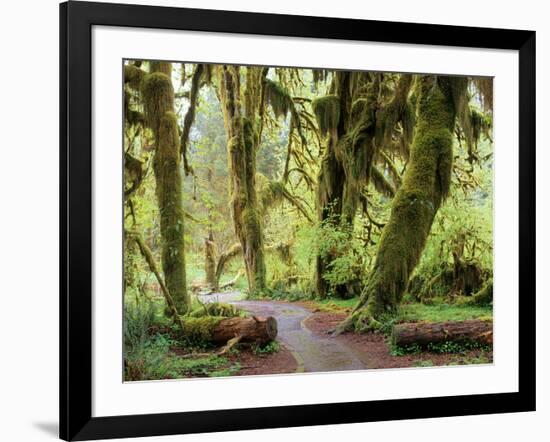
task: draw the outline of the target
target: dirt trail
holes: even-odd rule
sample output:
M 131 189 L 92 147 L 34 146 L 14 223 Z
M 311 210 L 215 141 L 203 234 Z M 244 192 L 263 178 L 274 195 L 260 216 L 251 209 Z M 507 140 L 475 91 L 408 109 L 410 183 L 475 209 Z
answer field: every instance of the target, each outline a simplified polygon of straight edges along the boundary
M 260 300 L 256 301 L 242 300 L 242 292 L 235 291 L 201 296 L 202 302 L 223 302 L 236 305 L 258 316 L 272 316 L 276 318 L 278 325 L 278 339 L 293 352 L 300 366 L 298 371 L 313 372 L 320 372 L 364 369 L 370 366 L 368 359 L 365 354 L 355 351 L 336 339 L 320 337 L 312 334 L 302 323 L 311 313 L 307 308 L 290 303 Z

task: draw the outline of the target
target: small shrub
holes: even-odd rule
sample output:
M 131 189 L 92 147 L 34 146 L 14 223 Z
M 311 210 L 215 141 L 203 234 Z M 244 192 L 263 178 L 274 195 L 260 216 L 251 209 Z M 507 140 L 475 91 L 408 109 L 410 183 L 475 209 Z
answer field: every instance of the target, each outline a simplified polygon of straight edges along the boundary
M 265 355 L 275 353 L 279 351 L 280 349 L 280 345 L 278 341 L 270 341 L 269 343 L 262 345 L 253 345 L 252 348 L 253 353 L 257 355 Z

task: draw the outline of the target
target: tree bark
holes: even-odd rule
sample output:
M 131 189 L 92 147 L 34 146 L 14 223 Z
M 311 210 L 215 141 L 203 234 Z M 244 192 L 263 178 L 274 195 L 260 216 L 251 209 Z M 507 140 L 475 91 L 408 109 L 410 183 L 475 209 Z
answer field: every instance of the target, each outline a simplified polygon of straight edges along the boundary
M 208 236 L 205 240 L 205 266 L 206 284 L 213 289 L 216 285 L 216 271 L 215 254 L 213 236 L 212 231 L 210 231 Z
M 212 342 L 216 344 L 223 344 L 236 337 L 241 337 L 239 342 L 244 342 L 264 344 L 275 339 L 277 335 L 277 320 L 273 317 L 240 317 L 224 318 L 208 316 L 198 318 L 184 318 L 184 335 L 187 337 Z
M 493 326 L 492 321 L 474 320 L 468 320 L 457 322 L 427 323 L 408 323 L 398 324 L 393 327 L 392 336 L 392 341 L 395 345 L 404 346 L 415 344 L 424 347 L 433 344 L 448 342 L 475 342 L 486 345 L 492 345 L 493 341 Z
M 421 76 L 418 80 L 417 125 L 412 147 L 410 159 L 400 187 L 393 201 L 389 220 L 382 232 L 375 262 L 362 293 L 360 301 L 348 319 L 339 328 L 339 332 L 350 328 L 359 331 L 377 326 L 375 319 L 385 313 L 394 312 L 407 288 L 409 278 L 418 262 L 424 247 L 436 213 L 449 191 L 453 156 L 452 142 L 456 116 L 455 100 L 458 101 L 460 94 L 465 92 L 467 85 L 449 77 Z

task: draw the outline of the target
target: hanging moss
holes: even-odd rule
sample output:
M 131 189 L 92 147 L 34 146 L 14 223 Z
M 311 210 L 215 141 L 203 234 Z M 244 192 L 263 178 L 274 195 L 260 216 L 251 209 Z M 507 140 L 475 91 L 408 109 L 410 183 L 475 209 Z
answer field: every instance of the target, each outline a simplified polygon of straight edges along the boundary
M 408 97 L 412 82 L 412 75 L 402 74 L 399 79 L 391 100 L 388 104 L 384 106 L 377 119 L 376 142 L 380 147 L 389 145 L 398 123 L 403 122 L 403 132 L 409 143 L 412 136 L 412 128 L 414 125 L 414 114 L 409 106 Z
M 389 181 L 381 170 L 377 167 L 373 166 L 371 170 L 370 178 L 373 185 L 376 190 L 383 195 L 391 198 L 395 195 L 396 191 L 395 186 Z
M 134 65 L 124 65 L 124 82 L 129 85 L 132 89 L 136 90 L 140 90 L 142 81 L 146 74 L 143 70 L 138 67 Z
M 315 115 L 320 132 L 325 135 L 331 131 L 335 131 L 338 126 L 340 118 L 340 100 L 338 96 L 334 95 L 329 95 L 316 99 L 312 103 L 312 108 Z
M 266 78 L 264 81 L 265 87 L 265 98 L 270 105 L 274 113 L 278 117 L 285 118 L 287 114 L 291 111 L 294 105 L 292 98 L 288 90 L 279 83 Z
M 492 111 L 493 107 L 493 77 L 475 77 L 473 82 L 480 95 L 482 100 L 483 108 L 487 111 Z
M 312 71 L 313 81 L 315 85 L 318 85 L 318 83 L 326 81 L 328 77 L 330 71 L 322 69 L 312 69 Z
M 151 61 L 150 64 L 150 71 L 151 73 L 155 72 L 159 72 L 164 74 L 170 78 L 172 73 L 172 63 L 168 62 L 156 61 Z
M 218 70 L 220 83 L 220 97 L 228 141 L 227 145 L 229 157 L 231 203 L 235 232 L 241 244 L 244 258 L 250 292 L 263 291 L 266 287 L 263 236 L 258 198 L 256 191 L 256 153 L 260 138 L 256 124 L 260 120 L 258 114 L 261 108 L 257 105 L 262 102 L 258 94 L 260 93 L 259 82 L 268 72 L 264 69 L 257 69 L 248 68 L 246 74 L 246 89 L 243 94 L 246 118 L 242 116 L 240 80 L 240 70 L 238 66 L 223 66 Z
M 432 225 L 435 214 L 449 191 L 450 179 L 453 154 L 452 149 L 456 111 L 453 81 L 448 77 L 425 76 L 420 78 L 417 114 L 417 126 L 411 152 L 411 157 L 400 188 L 392 202 L 390 217 L 382 232 L 374 265 L 370 272 L 359 303 L 355 308 L 351 317 L 341 325 L 340 331 L 347 329 L 363 330 L 376 327 L 377 318 L 386 313 L 395 311 L 408 284 L 409 278 L 418 262 Z
M 284 195 L 286 191 L 284 183 L 277 181 L 271 181 L 266 183 L 263 187 L 261 191 L 261 203 L 264 210 L 280 202 L 284 199 Z
M 351 112 L 351 121 L 352 125 L 356 125 L 363 117 L 367 108 L 368 104 L 368 100 L 365 98 L 359 98 L 354 101 L 352 105 Z

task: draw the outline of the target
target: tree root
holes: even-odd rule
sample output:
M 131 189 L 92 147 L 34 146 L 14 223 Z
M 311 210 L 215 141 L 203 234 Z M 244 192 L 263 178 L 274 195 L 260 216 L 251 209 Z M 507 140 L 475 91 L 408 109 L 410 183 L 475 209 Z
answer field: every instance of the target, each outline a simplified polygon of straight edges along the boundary
M 382 323 L 377 318 L 378 316 L 375 312 L 372 304 L 365 304 L 367 305 L 355 309 L 352 314 L 343 321 L 335 328 L 331 334 L 333 336 L 337 336 L 346 332 L 363 333 L 380 330 L 382 327 Z

